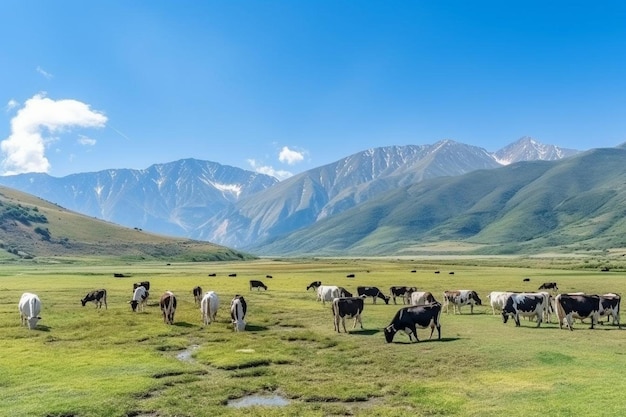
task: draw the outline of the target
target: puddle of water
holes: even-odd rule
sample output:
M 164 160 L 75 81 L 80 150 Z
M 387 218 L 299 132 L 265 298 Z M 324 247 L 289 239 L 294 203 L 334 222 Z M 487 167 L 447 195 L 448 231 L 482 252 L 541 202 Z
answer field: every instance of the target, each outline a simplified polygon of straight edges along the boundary
M 290 404 L 289 400 L 279 395 L 267 396 L 254 395 L 250 395 L 234 400 L 228 401 L 228 406 L 231 407 L 240 408 L 254 406 L 285 406 Z
M 186 349 L 178 353 L 176 356 L 177 359 L 184 362 L 194 362 L 192 355 L 195 350 L 199 348 L 199 345 L 191 345 Z

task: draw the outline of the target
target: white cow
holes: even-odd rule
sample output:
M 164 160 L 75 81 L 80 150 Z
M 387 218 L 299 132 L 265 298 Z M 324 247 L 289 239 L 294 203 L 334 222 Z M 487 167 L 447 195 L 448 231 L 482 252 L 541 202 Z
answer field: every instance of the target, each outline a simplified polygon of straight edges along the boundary
M 200 308 L 202 316 L 203 322 L 206 326 L 216 320 L 216 315 L 218 310 L 219 304 L 219 298 L 217 294 L 213 291 L 207 291 L 204 295 L 200 303 L 201 307 Z
M 410 295 L 410 305 L 423 305 L 435 302 L 437 302 L 431 292 L 417 291 L 413 291 Z
M 42 304 L 38 296 L 34 294 L 30 293 L 23 293 L 20 299 L 18 306 L 19 312 L 20 312 L 21 322 L 22 325 L 27 325 L 29 329 L 34 329 L 41 318 L 39 315 L 41 311 Z
M 512 292 L 493 291 L 488 295 L 492 309 L 492 314 L 495 315 L 496 308 L 501 311 L 506 303 L 507 299 L 512 295 L 516 293 Z
M 322 301 L 323 305 L 327 301 L 331 301 L 335 298 L 340 298 L 340 291 L 338 286 L 320 285 L 317 289 L 317 301 Z
M 147 304 L 147 300 L 149 293 L 144 286 L 139 286 L 134 290 L 132 300 L 128 302 L 131 306 L 133 312 L 138 311 L 143 312 L 146 304 Z

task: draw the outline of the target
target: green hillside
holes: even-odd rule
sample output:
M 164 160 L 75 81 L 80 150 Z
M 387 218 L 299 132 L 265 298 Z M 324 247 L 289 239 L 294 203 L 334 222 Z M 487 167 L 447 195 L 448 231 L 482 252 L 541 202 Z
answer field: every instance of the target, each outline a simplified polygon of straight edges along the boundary
M 320 222 L 311 227 L 251 249 L 263 254 L 373 255 L 422 253 L 426 251 L 446 252 L 462 250 L 468 253 L 535 253 L 549 251 L 565 252 L 626 248 L 626 148 L 595 149 L 557 162 L 524 162 L 497 169 L 476 171 L 462 176 L 433 179 L 397 189 L 380 198 Z
M 166 237 L 145 232 L 139 229 L 126 228 L 69 211 L 61 207 L 28 194 L 4 187 L 0 187 L 0 259 L 8 260 L 31 259 L 68 259 L 79 258 L 83 259 L 109 257 L 131 260 L 207 261 L 249 259 L 253 256 L 206 242 Z

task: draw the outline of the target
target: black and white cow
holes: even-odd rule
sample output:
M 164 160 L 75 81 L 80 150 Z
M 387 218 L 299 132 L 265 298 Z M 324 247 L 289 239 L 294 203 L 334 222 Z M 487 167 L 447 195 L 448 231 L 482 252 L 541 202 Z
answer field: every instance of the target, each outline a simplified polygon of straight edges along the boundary
M 230 310 L 232 322 L 234 327 L 234 330 L 238 332 L 245 330 L 246 324 L 245 318 L 247 313 L 247 304 L 243 296 L 239 295 L 235 295 L 231 302 Z
M 134 291 L 137 287 L 142 286 L 148 291 L 150 290 L 150 282 L 148 281 L 141 281 L 143 282 L 138 282 L 133 284 L 133 289 Z
M 411 305 L 423 305 L 436 302 L 436 300 L 431 292 L 425 291 L 413 291 L 410 295 L 410 300 L 409 300 Z
M 552 289 L 558 292 L 558 287 L 556 282 L 544 282 L 538 289 L 538 290 L 547 289 L 545 290 Z
M 355 328 L 358 322 L 363 330 L 363 327 L 361 319 L 361 315 L 364 307 L 364 299 L 360 297 L 343 297 L 333 299 L 332 304 L 332 309 L 334 321 L 334 327 L 337 332 L 340 333 L 340 320 L 345 332 L 347 333 L 345 322 L 345 318 L 354 318 L 353 330 Z
M 509 316 L 514 318 L 516 326 L 520 327 L 520 316 L 527 317 L 536 317 L 537 327 L 539 327 L 543 319 L 545 310 L 549 308 L 549 298 L 543 293 L 516 293 L 509 295 L 502 309 L 502 318 L 504 323 L 507 323 Z
M 133 312 L 140 311 L 144 311 L 145 305 L 146 305 L 149 294 L 148 290 L 143 286 L 141 285 L 134 289 L 132 300 L 128 302 L 131 306 Z
M 359 297 L 365 296 L 368 297 L 372 297 L 373 301 L 373 304 L 377 304 L 376 303 L 377 298 L 381 298 L 387 304 L 389 303 L 390 297 L 386 296 L 376 287 L 358 286 L 357 289 L 357 293 Z
M 611 318 L 613 325 L 617 324 L 619 328 L 621 328 L 620 319 L 620 310 L 621 296 L 615 293 L 609 293 L 601 295 L 602 312 L 600 314 L 601 317 L 607 316 L 607 324 Z
M 508 299 L 512 295 L 516 292 L 496 291 L 492 291 L 488 296 L 492 309 L 492 314 L 495 315 L 495 310 L 497 309 L 501 311 L 504 307 Z
M 404 307 L 397 311 L 391 322 L 384 330 L 385 338 L 387 343 L 391 343 L 397 331 L 404 331 L 409 337 L 409 341 L 412 341 L 412 334 L 415 338 L 415 342 L 419 342 L 417 335 L 417 328 L 424 329 L 430 326 L 431 330 L 429 339 L 431 339 L 435 328 L 438 330 L 438 339 L 441 339 L 441 330 L 440 317 L 442 307 L 440 303 L 427 304 L 427 305 Z
M 306 288 L 307 292 L 309 289 L 313 289 L 315 290 L 320 286 L 322 285 L 321 281 L 314 281 L 310 283 Z
M 402 297 L 403 304 L 407 304 L 411 292 L 417 291 L 417 287 L 397 286 L 391 286 L 390 289 L 390 297 L 393 301 L 394 304 L 397 304 L 396 297 Z
M 100 308 L 104 302 L 105 309 L 108 309 L 107 302 L 107 293 L 106 289 L 100 289 L 89 292 L 81 301 L 83 308 L 87 302 L 94 302 L 96 308 Z
M 603 307 L 601 301 L 601 297 L 597 295 L 577 294 L 558 294 L 555 298 L 555 304 L 557 316 L 559 323 L 559 327 L 562 329 L 564 323 L 571 331 L 574 319 L 581 319 L 591 318 L 591 329 L 597 324 L 601 313 L 603 312 Z
M 262 288 L 267 291 L 267 287 L 262 281 L 258 280 L 250 280 L 249 283 L 250 290 L 256 288 L 258 292 Z
M 343 287 L 339 286 L 338 288 L 339 292 L 339 297 L 353 297 L 353 294 L 347 290 Z
M 203 296 L 203 292 L 201 287 L 199 286 L 197 286 L 192 289 L 192 293 L 194 298 L 194 303 L 198 305 L 199 305 L 201 301 Z
M 453 304 L 453 313 L 456 314 L 457 310 L 461 315 L 461 306 L 470 305 L 470 311 L 473 315 L 473 305 L 482 305 L 481 299 L 479 297 L 476 291 L 472 290 L 453 290 L 451 291 L 445 291 L 443 295 L 444 299 L 444 305 L 446 308 L 447 315 L 449 312 L 448 308 L 450 303 Z
M 177 300 L 175 295 L 171 291 L 166 291 L 161 297 L 159 303 L 163 316 L 164 323 L 169 324 L 173 324 L 174 320 L 175 313 L 177 305 Z

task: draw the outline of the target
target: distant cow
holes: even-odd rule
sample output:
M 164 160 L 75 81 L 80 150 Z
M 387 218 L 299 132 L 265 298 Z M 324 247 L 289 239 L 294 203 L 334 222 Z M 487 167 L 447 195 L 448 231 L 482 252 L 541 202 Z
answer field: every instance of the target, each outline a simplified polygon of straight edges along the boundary
M 529 282 L 530 280 L 530 278 L 526 277 L 527 278 L 523 278 L 523 282 Z
M 30 329 L 36 328 L 38 322 L 41 318 L 39 315 L 41 311 L 42 304 L 39 298 L 36 294 L 31 293 L 23 293 L 18 304 L 18 308 L 20 315 L 21 321 L 21 325 L 26 325 Z
M 357 293 L 359 297 L 365 296 L 368 297 L 372 297 L 373 301 L 373 304 L 377 304 L 376 303 L 377 298 L 381 298 L 387 304 L 389 303 L 390 297 L 386 296 L 376 287 L 358 286 L 357 289 Z
M 518 328 L 520 325 L 520 321 L 519 316 L 530 317 L 536 317 L 537 327 L 539 327 L 543 319 L 545 310 L 549 308 L 548 301 L 549 299 L 545 293 L 516 293 L 510 295 L 507 299 L 502 311 L 503 322 L 507 323 L 509 317 L 513 317 Z
M 334 327 L 337 332 L 340 333 L 340 328 L 339 323 L 341 322 L 346 333 L 345 318 L 354 318 L 354 322 L 353 329 L 356 328 L 357 322 L 358 322 L 363 330 L 363 327 L 361 319 L 361 315 L 364 305 L 364 299 L 360 297 L 347 297 L 343 298 L 335 298 L 332 302 L 332 309 L 334 320 Z
M 397 311 L 391 322 L 384 330 L 385 338 L 387 343 L 391 343 L 397 331 L 404 331 L 409 337 L 409 341 L 412 341 L 412 334 L 415 338 L 415 342 L 419 342 L 417 335 L 417 328 L 424 329 L 430 326 L 431 330 L 429 339 L 431 339 L 435 328 L 438 330 L 438 339 L 441 339 L 441 327 L 440 322 L 441 304 L 437 303 L 425 304 L 427 305 L 404 307 Z
M 247 305 L 244 296 L 236 295 L 231 301 L 230 311 L 231 313 L 231 317 L 235 332 L 236 331 L 244 331 L 246 326 L 245 318 L 247 311 Z
M 133 289 L 134 291 L 137 287 L 142 286 L 148 291 L 150 290 L 150 282 L 148 281 L 141 281 L 143 282 L 138 282 L 133 284 Z
M 257 280 L 250 280 L 249 283 L 250 290 L 252 290 L 254 288 L 258 289 L 257 290 L 259 292 L 262 287 L 264 290 L 267 290 L 267 286 L 261 281 Z
M 488 296 L 492 309 L 492 315 L 496 314 L 495 310 L 497 309 L 501 311 L 504 307 L 508 298 L 515 293 L 514 292 L 496 291 L 492 291 Z
M 209 273 L 208 276 L 211 277 L 216 277 L 216 273 Z
M 407 299 L 410 295 L 410 293 L 417 290 L 417 288 L 415 287 L 399 286 L 394 286 L 390 287 L 390 296 L 394 303 L 394 304 L 398 304 L 396 302 L 396 297 L 402 297 L 403 304 L 407 304 Z
M 177 305 L 177 300 L 174 294 L 170 291 L 166 291 L 161 297 L 159 303 L 163 316 L 164 323 L 172 325 L 174 321 L 174 317 Z
M 556 291 L 558 291 L 558 287 L 556 282 L 546 282 L 542 284 L 541 285 L 538 289 L 538 290 L 547 289 L 553 289 Z
M 581 319 L 591 318 L 591 329 L 597 324 L 601 313 L 603 312 L 603 307 L 601 301 L 601 297 L 597 295 L 575 294 L 558 294 L 555 298 L 555 304 L 557 316 L 559 323 L 559 327 L 562 329 L 564 323 L 572 331 L 573 320 L 577 318 Z
M 448 309 L 451 302 L 453 305 L 453 313 L 456 314 L 457 310 L 460 315 L 461 313 L 460 307 L 466 305 L 470 305 L 470 311 L 473 315 L 473 305 L 482 305 L 481 299 L 479 297 L 476 291 L 470 290 L 455 290 L 453 291 L 445 291 L 443 295 L 444 297 L 444 304 L 446 308 L 446 312 L 448 315 L 449 311 Z
M 194 303 L 199 305 L 202 298 L 202 288 L 199 286 L 197 286 L 192 289 L 192 293 L 194 298 Z
M 320 285 L 317 289 L 317 301 L 322 301 L 323 305 L 327 301 L 331 301 L 335 298 L 340 297 L 339 291 L 339 287 L 337 286 Z
M 232 274 L 227 275 L 230 277 L 235 277 L 238 275 L 236 273 L 232 273 Z
M 347 277 L 345 278 L 355 278 L 355 274 L 349 274 L 345 276 Z
M 219 306 L 219 298 L 217 294 L 213 291 L 207 291 L 204 295 L 200 303 L 200 307 L 202 316 L 203 324 L 207 325 L 211 323 L 216 320 L 216 316 Z
M 436 300 L 431 292 L 417 291 L 413 291 L 410 295 L 410 305 L 423 305 L 432 303 L 436 302 Z
M 274 277 L 271 275 L 266 275 L 267 280 L 268 279 L 272 279 Z
M 339 292 L 339 297 L 353 297 L 353 294 L 347 290 L 343 287 L 339 286 L 338 288 Z
M 100 308 L 104 302 L 105 309 L 108 309 L 107 302 L 107 293 L 106 289 L 98 289 L 100 290 L 95 290 L 88 293 L 81 301 L 83 308 L 87 302 L 94 302 L 96 308 Z
M 321 281 L 314 281 L 310 283 L 306 288 L 307 292 L 309 289 L 313 289 L 316 290 L 319 286 L 323 285 L 321 283 Z
M 132 299 L 129 303 L 133 312 L 139 311 L 143 312 L 149 295 L 149 291 L 143 286 L 141 285 L 134 290 Z

